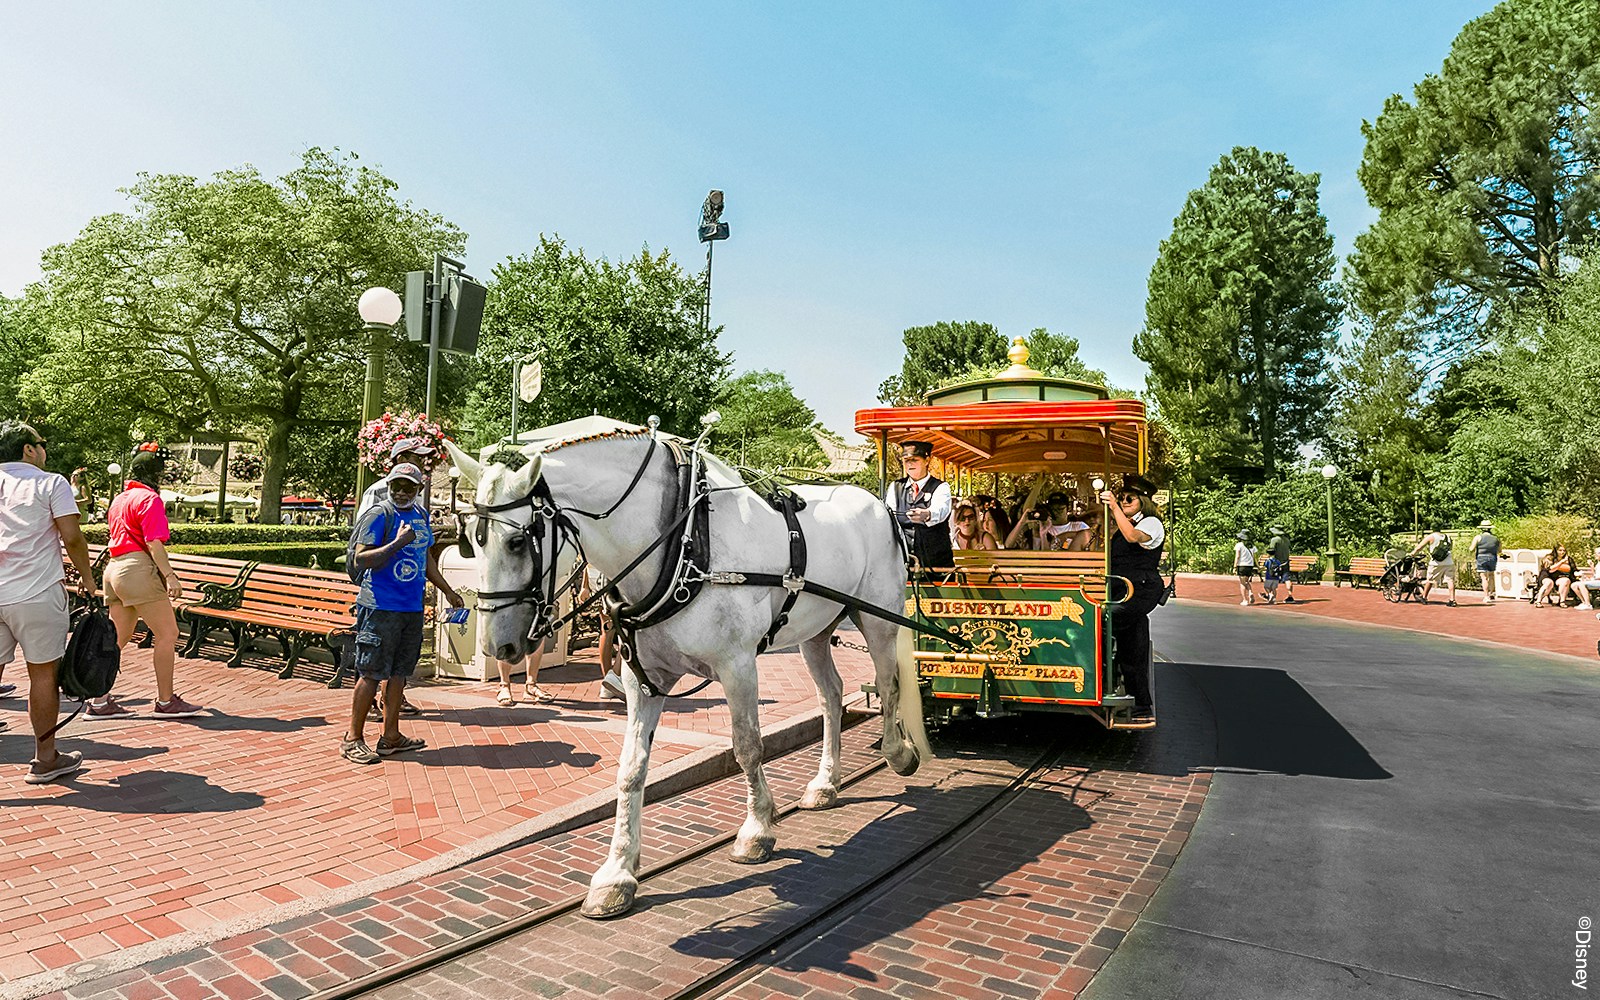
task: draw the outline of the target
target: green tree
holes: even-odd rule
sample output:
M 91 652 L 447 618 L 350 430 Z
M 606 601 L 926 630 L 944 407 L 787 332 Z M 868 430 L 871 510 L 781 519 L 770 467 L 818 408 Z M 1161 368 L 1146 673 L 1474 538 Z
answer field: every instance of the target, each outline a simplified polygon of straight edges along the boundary
M 817 423 L 814 411 L 798 398 L 784 374 L 765 370 L 744 373 L 723 383 L 717 394 L 715 405 L 722 418 L 714 429 L 712 439 L 716 452 L 725 459 L 746 466 L 767 470 L 783 467 L 814 467 L 822 461 L 823 454 L 813 435 Z
M 330 503 L 337 512 L 344 501 L 354 499 L 357 460 L 354 435 L 340 430 L 309 428 L 297 430 L 291 438 L 291 455 L 286 476 L 296 491 L 320 498 Z
M 1504 518 L 1526 514 L 1540 506 L 1549 483 L 1545 458 L 1546 446 L 1529 435 L 1527 425 L 1512 416 L 1482 415 L 1463 424 L 1450 438 L 1447 450 L 1434 460 L 1428 472 L 1428 490 L 1424 493 L 1426 512 L 1423 518 L 1446 524 L 1472 524 L 1483 518 Z
M 894 406 L 916 405 L 930 389 L 977 371 L 991 372 L 1006 364 L 1008 342 L 992 324 L 969 321 L 961 322 L 942 321 L 935 324 L 908 328 L 902 334 L 905 351 L 901 372 L 884 381 L 879 387 L 879 400 Z
M 1600 101 L 1600 0 L 1508 0 L 1465 26 L 1453 43 L 1439 74 L 1426 76 L 1414 89 L 1414 101 L 1391 95 L 1376 121 L 1363 124 L 1366 147 L 1358 176 L 1379 217 L 1358 239 L 1351 261 L 1353 295 L 1367 312 L 1409 316 L 1431 328 L 1438 349 L 1454 352 L 1478 344 L 1495 309 L 1529 293 L 1545 293 L 1557 282 L 1568 248 L 1595 233 L 1600 220 L 1600 137 L 1591 114 Z
M 686 272 L 668 255 L 642 250 L 636 258 L 620 263 L 588 259 L 581 251 L 569 250 L 558 236 L 542 236 L 535 251 L 507 260 L 494 269 L 477 356 L 473 362 L 468 424 L 480 443 L 494 442 L 509 431 L 509 357 L 536 355 L 543 368 L 541 395 L 518 418 L 530 428 L 597 413 L 641 424 L 652 414 L 660 417 L 664 429 L 694 435 L 729 367 L 729 358 L 716 348 L 720 327 L 705 332 L 699 323 L 704 290 L 699 278 Z
M 1283 457 L 1322 432 L 1329 392 L 1324 359 L 1333 341 L 1341 306 L 1334 275 L 1332 240 L 1318 205 L 1318 175 L 1297 172 L 1283 155 L 1240 146 L 1219 160 L 1204 186 L 1190 194 L 1150 274 L 1145 327 L 1134 339 L 1134 352 L 1150 366 L 1147 383 L 1161 413 L 1196 464 L 1204 468 L 1257 466 L 1273 478 Z
M 1326 452 L 1348 477 L 1369 480 L 1371 495 L 1391 527 L 1411 523 L 1412 497 L 1422 488 L 1426 468 L 1447 438 L 1440 428 L 1424 418 L 1423 395 L 1428 375 L 1418 360 L 1417 331 L 1363 318 L 1353 338 L 1338 354 L 1339 362 L 1333 376 L 1332 412 L 1326 437 Z
M 425 266 L 434 252 L 461 254 L 465 234 L 441 218 L 395 199 L 395 183 L 350 155 L 312 148 L 297 167 L 274 183 L 251 166 L 223 172 L 204 182 L 188 176 L 143 174 L 128 190 L 131 211 L 97 217 L 72 241 L 45 251 L 42 281 L 27 296 L 53 334 L 53 349 L 25 382 L 25 395 L 57 421 L 91 413 L 152 434 L 174 436 L 206 429 L 263 439 L 265 458 L 261 517 L 275 522 L 295 430 L 321 428 L 352 432 L 358 412 L 365 343 L 354 305 L 361 291 L 371 285 L 398 286 L 405 271 Z M 395 381 L 415 381 L 419 351 L 403 344 L 396 351 Z

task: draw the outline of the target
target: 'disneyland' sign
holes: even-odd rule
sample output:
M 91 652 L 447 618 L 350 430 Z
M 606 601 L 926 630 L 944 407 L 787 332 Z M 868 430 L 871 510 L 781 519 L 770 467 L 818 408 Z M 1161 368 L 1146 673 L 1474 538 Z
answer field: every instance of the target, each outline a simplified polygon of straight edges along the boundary
M 1001 697 L 1040 703 L 1057 701 L 1096 705 L 1100 699 L 1100 679 L 1104 652 L 1100 608 L 1076 588 L 946 586 L 923 587 L 920 596 L 907 599 L 904 612 L 959 635 L 971 644 L 971 651 L 985 655 L 984 662 L 970 663 L 923 659 L 919 667 L 922 676 L 932 681 L 934 698 L 975 698 L 982 693 L 986 675 Z M 949 647 L 932 637 L 918 635 L 918 647 L 925 652 L 949 652 Z
M 925 595 L 920 602 L 915 599 L 907 599 L 904 613 L 909 616 L 920 613 L 933 618 L 990 618 L 1012 620 L 1056 621 L 1068 619 L 1077 624 L 1083 624 L 1086 608 L 1070 597 L 1063 597 L 1053 600 L 987 599 L 958 597 L 930 597 Z

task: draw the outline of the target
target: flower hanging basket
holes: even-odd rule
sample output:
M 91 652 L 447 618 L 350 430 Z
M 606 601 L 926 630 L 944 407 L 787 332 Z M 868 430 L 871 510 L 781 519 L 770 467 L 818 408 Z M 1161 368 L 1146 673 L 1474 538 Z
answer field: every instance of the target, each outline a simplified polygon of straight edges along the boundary
M 390 452 L 396 442 L 403 439 L 422 438 L 435 452 L 424 461 L 424 471 L 429 473 L 443 451 L 444 432 L 438 424 L 430 421 L 425 415 L 404 410 L 397 413 L 389 412 L 361 427 L 357 435 L 358 460 L 362 466 L 378 473 L 388 473 L 391 464 Z

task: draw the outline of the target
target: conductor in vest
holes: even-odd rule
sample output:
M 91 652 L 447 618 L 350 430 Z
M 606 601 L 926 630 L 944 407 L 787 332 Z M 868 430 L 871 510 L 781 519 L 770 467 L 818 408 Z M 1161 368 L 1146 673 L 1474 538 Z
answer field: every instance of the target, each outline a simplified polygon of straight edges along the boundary
M 949 485 L 928 473 L 932 445 L 924 441 L 901 442 L 900 460 L 906 475 L 890 484 L 884 499 L 906 539 L 908 551 L 922 568 L 948 568 L 954 564 L 949 526 L 952 502 Z
M 1112 627 L 1115 644 L 1114 664 L 1124 680 L 1126 692 L 1135 698 L 1132 722 L 1154 724 L 1154 716 L 1149 680 L 1151 650 L 1148 614 L 1159 604 L 1166 585 L 1158 569 L 1166 532 L 1153 497 L 1156 485 L 1142 476 L 1126 475 L 1121 490 L 1102 492 L 1101 497 L 1114 520 L 1109 549 L 1109 573 L 1129 579 L 1134 590 L 1129 600 L 1113 610 Z

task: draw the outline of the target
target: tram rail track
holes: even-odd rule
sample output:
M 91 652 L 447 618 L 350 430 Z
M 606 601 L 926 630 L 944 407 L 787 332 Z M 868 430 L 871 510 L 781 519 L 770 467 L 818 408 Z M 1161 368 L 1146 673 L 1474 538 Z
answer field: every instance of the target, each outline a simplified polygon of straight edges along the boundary
M 820 909 L 815 915 L 775 936 L 772 941 L 730 960 L 727 965 L 674 993 L 667 1000 L 701 1000 L 726 996 L 744 986 L 778 962 L 802 953 L 819 939 L 851 918 L 862 902 L 880 897 L 918 877 L 984 831 L 985 826 L 1004 813 L 1028 789 L 1040 784 L 1038 777 L 1053 770 L 1066 750 L 1065 741 L 1057 739 L 1032 765 L 1013 777 L 985 803 L 901 865 L 897 865 L 845 893 Z
M 1060 760 L 1066 744 L 1058 739 L 1047 746 L 1032 763 L 997 787 L 994 793 L 933 841 L 918 856 L 888 869 L 823 906 L 816 914 L 739 955 L 730 957 L 721 967 L 669 996 L 674 999 L 724 996 L 764 971 L 772 958 L 795 954 L 807 947 L 811 938 L 845 921 L 852 906 L 906 882 L 972 837 Z M 427 952 L 315 994 L 318 1000 L 348 1000 L 376 996 L 393 987 L 409 983 L 494 947 L 531 934 L 579 911 L 587 894 L 580 892 Z M 655 879 L 724 850 L 737 836 L 736 828 L 641 869 L 638 876 L 641 892 Z M 846 775 L 840 782 L 841 790 L 860 783 L 887 767 L 880 757 Z M 795 801 L 779 809 L 779 819 L 800 811 Z

